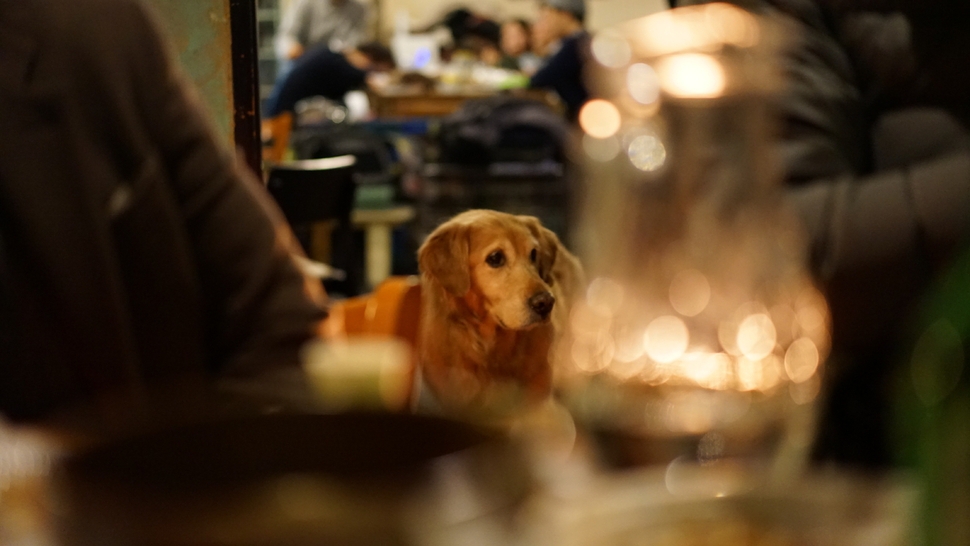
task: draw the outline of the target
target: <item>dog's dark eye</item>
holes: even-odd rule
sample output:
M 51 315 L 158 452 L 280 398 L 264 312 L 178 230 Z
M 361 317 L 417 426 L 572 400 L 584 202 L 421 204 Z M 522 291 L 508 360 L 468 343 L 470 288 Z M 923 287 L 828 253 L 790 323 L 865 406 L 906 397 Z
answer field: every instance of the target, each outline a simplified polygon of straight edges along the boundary
M 536 263 L 537 259 L 537 250 L 533 248 L 530 254 L 530 259 L 532 263 Z
M 499 250 L 494 252 L 493 252 L 486 257 L 486 262 L 489 266 L 493 268 L 497 268 L 501 267 L 505 264 L 506 258 L 504 252 Z

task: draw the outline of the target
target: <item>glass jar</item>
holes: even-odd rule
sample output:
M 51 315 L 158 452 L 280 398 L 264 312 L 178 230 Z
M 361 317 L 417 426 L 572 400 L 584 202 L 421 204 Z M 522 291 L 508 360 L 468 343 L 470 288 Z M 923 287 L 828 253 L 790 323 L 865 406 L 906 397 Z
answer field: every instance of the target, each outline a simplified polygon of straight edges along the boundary
M 594 431 L 608 462 L 619 464 L 667 463 L 681 457 L 695 462 L 738 461 L 780 465 L 790 470 L 800 463 L 812 433 L 812 406 L 820 387 L 820 372 L 830 346 L 828 308 L 807 271 L 806 245 L 795 219 L 784 207 L 779 189 L 781 173 L 773 144 L 772 100 L 783 84 L 778 63 L 788 30 L 781 24 L 725 3 L 672 9 L 600 32 L 592 41 L 593 71 L 588 75 L 595 97 L 579 113 L 586 175 L 576 243 L 590 279 L 589 288 L 573 309 L 568 333 L 557 348 L 558 382 L 578 420 Z

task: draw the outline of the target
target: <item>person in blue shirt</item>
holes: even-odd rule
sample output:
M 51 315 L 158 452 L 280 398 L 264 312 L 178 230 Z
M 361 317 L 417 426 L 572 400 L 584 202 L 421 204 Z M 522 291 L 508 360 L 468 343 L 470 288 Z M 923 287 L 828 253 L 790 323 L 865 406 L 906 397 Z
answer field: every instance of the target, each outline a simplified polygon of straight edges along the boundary
M 341 103 L 347 92 L 365 87 L 368 73 L 372 71 L 389 70 L 394 67 L 393 57 L 386 47 L 375 43 L 365 45 L 339 53 L 322 46 L 307 52 L 297 60 L 293 67 L 276 85 L 266 104 L 265 115 L 270 118 L 275 117 L 285 112 L 292 112 L 296 102 L 309 97 L 320 96 Z
M 536 26 L 542 28 L 549 38 L 559 41 L 558 48 L 530 79 L 530 88 L 541 88 L 554 90 L 566 106 L 567 117 L 573 121 L 577 119 L 579 110 L 590 96 L 584 80 L 584 69 L 588 56 L 590 38 L 584 28 L 585 10 L 585 0 L 546 0 L 541 8 Z

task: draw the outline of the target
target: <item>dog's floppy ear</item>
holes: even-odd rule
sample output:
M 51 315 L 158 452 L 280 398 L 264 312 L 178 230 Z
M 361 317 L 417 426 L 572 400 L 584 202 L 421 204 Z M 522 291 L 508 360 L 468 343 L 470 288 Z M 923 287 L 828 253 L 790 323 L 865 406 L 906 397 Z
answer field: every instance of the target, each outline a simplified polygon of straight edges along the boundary
M 456 224 L 444 224 L 435 230 L 422 245 L 418 252 L 419 267 L 422 273 L 440 283 L 445 290 L 456 296 L 463 296 L 470 288 L 470 276 L 468 268 L 469 245 L 468 240 L 468 227 Z
M 530 231 L 537 240 L 539 244 L 537 262 L 537 268 L 540 276 L 545 282 L 551 286 L 554 282 L 551 274 L 558 252 L 560 241 L 554 232 L 542 226 L 538 219 L 532 216 L 518 216 L 517 218 L 527 226 Z

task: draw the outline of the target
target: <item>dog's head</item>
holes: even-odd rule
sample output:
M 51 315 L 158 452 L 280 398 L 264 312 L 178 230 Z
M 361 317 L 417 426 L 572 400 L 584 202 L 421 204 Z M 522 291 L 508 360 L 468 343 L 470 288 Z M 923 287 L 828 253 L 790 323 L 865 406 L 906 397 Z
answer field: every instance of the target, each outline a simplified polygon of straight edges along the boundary
M 481 312 L 487 313 L 498 325 L 509 329 L 523 329 L 547 321 L 556 302 L 550 288 L 553 281 L 551 272 L 560 244 L 555 234 L 542 226 L 536 218 L 529 216 L 519 216 L 493 211 L 475 210 L 460 214 L 438 227 L 428 238 L 419 250 L 419 266 L 426 280 L 437 284 L 453 297 L 480 301 Z

